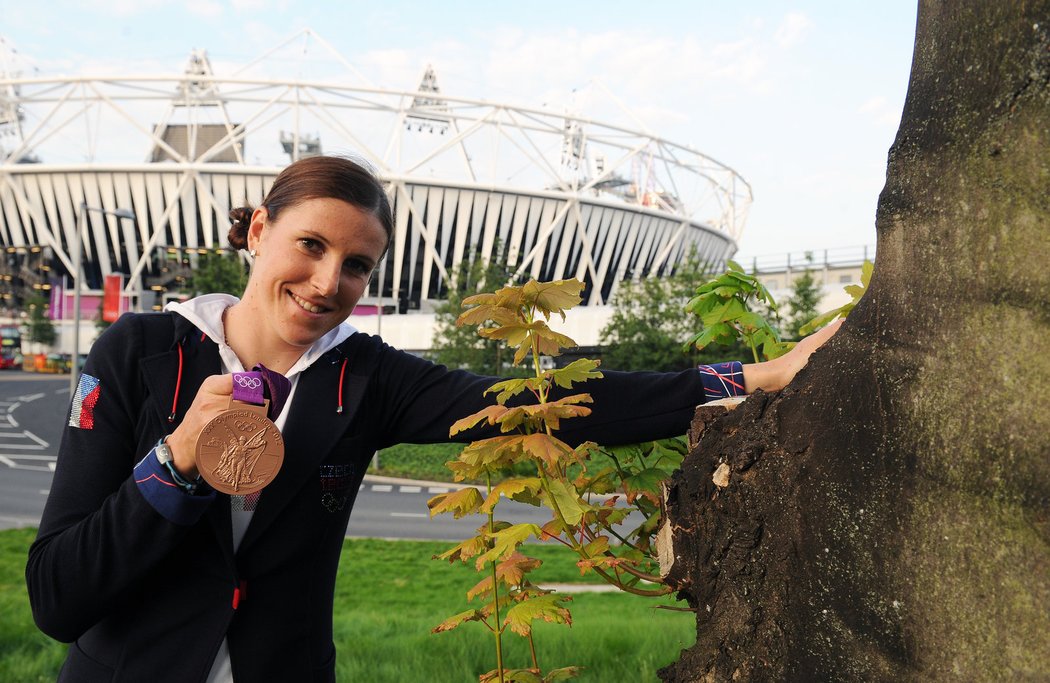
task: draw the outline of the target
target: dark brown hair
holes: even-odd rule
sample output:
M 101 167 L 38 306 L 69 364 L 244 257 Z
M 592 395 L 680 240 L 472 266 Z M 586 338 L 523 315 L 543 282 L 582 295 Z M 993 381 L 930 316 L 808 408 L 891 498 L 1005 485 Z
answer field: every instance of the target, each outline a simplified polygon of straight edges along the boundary
M 393 219 L 389 200 L 381 183 L 370 169 L 348 158 L 336 156 L 318 156 L 301 159 L 289 165 L 278 175 L 261 205 L 266 208 L 269 220 L 277 220 L 279 214 L 284 208 L 295 206 L 309 199 L 326 198 L 339 199 L 374 215 L 380 222 L 386 234 L 388 247 L 393 235 Z M 239 249 L 247 248 L 247 235 L 254 209 L 250 207 L 239 207 L 230 211 L 229 216 L 232 224 L 228 236 L 230 245 Z

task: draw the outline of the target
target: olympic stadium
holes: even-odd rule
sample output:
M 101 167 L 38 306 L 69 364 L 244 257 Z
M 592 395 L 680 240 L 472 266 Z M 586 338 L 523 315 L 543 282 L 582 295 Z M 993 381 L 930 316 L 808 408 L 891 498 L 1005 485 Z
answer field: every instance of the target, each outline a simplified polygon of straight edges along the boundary
M 622 281 L 669 274 L 690 251 L 716 265 L 735 253 L 752 198 L 750 185 L 730 167 L 702 153 L 649 132 L 598 121 L 567 111 L 459 97 L 443 91 L 437 71 L 420 66 L 421 79 L 402 90 L 372 86 L 316 33 L 303 31 L 249 63 L 214 69 L 205 51 L 195 50 L 169 74 L 46 76 L 24 69 L 9 50 L 0 62 L 0 240 L 7 256 L 0 268 L 0 303 L 12 304 L 11 282 L 39 289 L 79 287 L 87 301 L 100 294 L 105 275 L 122 274 L 124 301 L 135 310 L 148 310 L 180 296 L 180 287 L 203 252 L 226 249 L 230 207 L 258 203 L 280 168 L 299 157 L 325 153 L 347 154 L 368 161 L 386 184 L 394 208 L 396 230 L 390 251 L 374 277 L 357 313 L 385 316 L 384 336 L 399 314 L 428 310 L 464 260 L 499 259 L 519 277 L 546 280 L 576 277 L 585 282 L 585 305 L 608 304 Z M 303 53 L 308 47 L 339 68 L 324 77 L 276 76 L 266 65 L 284 61 L 282 49 Z

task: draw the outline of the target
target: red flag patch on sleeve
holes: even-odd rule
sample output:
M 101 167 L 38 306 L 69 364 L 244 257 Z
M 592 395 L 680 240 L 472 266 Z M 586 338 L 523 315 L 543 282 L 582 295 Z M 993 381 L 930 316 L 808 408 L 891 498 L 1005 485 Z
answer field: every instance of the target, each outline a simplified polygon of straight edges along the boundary
M 94 410 L 100 397 L 101 387 L 99 379 L 85 373 L 81 375 L 79 383 L 73 397 L 69 421 L 69 426 L 87 430 L 93 429 L 94 423 Z

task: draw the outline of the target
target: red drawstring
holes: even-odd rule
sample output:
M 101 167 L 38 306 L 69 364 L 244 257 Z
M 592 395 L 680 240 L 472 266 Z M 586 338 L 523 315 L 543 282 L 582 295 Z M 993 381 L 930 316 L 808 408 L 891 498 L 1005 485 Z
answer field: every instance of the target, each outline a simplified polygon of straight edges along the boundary
M 181 380 L 183 372 L 183 350 L 181 342 L 177 345 L 179 360 L 179 366 L 176 386 L 173 400 L 171 413 L 168 417 L 168 422 L 170 423 L 174 422 L 177 407 L 177 403 L 181 384 Z
M 341 414 L 343 411 L 343 382 L 345 374 L 345 371 L 348 359 L 344 358 L 341 368 L 338 391 L 338 401 L 337 414 Z
M 202 342 L 204 341 L 206 337 L 206 333 L 202 332 L 201 335 L 200 342 Z

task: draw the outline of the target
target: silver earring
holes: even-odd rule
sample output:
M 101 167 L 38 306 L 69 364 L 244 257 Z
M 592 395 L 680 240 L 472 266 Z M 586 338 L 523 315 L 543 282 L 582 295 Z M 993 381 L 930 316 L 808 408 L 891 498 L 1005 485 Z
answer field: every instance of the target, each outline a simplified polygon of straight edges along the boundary
M 257 250 L 253 249 L 249 251 L 249 255 L 253 258 L 255 258 L 257 254 Z

